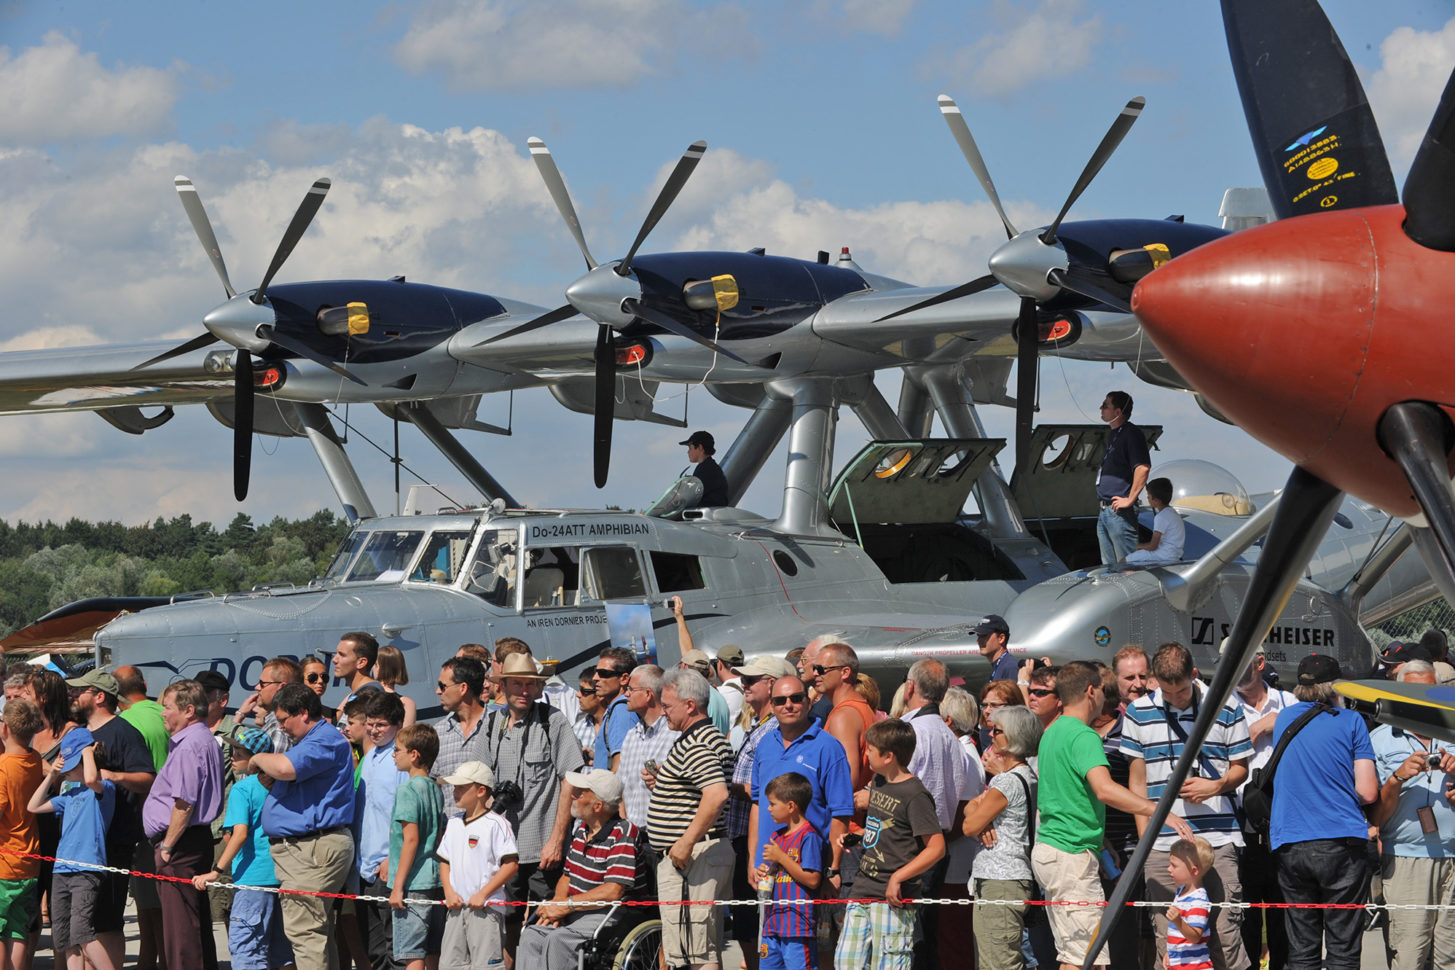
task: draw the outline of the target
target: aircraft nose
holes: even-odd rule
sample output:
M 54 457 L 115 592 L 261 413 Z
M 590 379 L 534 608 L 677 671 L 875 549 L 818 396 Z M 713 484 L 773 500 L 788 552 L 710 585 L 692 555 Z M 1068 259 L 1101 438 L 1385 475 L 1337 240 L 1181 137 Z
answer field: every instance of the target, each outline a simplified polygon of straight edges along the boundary
M 565 291 L 567 301 L 579 311 L 599 323 L 618 328 L 627 326 L 635 319 L 634 315 L 622 309 L 622 302 L 628 299 L 640 300 L 642 296 L 641 285 L 634 276 L 621 276 L 615 270 L 616 263 L 599 266 L 570 284 Z
M 1066 251 L 1058 244 L 1048 245 L 1039 239 L 1039 230 L 1029 230 L 1019 234 L 996 249 L 989 259 L 988 266 L 990 273 L 1004 286 L 1021 296 L 1043 301 L 1051 299 L 1061 292 L 1061 287 L 1047 280 L 1052 269 L 1065 269 L 1069 266 Z
M 1138 284 L 1130 301 L 1134 314 L 1170 363 L 1226 416 L 1295 462 L 1306 463 L 1323 449 L 1344 420 L 1366 364 L 1374 317 L 1374 255 L 1367 230 L 1357 218 L 1332 213 L 1259 226 L 1202 246 L 1153 271 Z
M 216 337 L 232 346 L 258 354 L 269 348 L 270 341 L 259 334 L 259 327 L 270 327 L 275 324 L 276 316 L 271 306 L 266 303 L 259 305 L 252 302 L 248 294 L 240 294 L 210 311 L 203 319 L 204 327 Z

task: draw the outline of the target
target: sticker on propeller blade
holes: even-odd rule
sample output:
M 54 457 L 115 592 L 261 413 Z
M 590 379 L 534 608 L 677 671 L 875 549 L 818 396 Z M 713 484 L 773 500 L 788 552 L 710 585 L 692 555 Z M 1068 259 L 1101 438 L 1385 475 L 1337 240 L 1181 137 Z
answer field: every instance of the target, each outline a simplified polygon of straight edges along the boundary
M 1104 647 L 1110 644 L 1111 638 L 1111 633 L 1108 627 L 1104 626 L 1100 626 L 1094 632 L 1094 641 L 1097 646 Z
M 1333 174 L 1340 167 L 1337 159 L 1325 156 L 1309 166 L 1306 174 L 1310 180 L 1320 180 Z
M 1286 152 L 1295 150 L 1302 147 L 1307 147 L 1314 139 L 1328 129 L 1326 125 L 1310 131 L 1300 136 L 1291 144 L 1285 150 Z

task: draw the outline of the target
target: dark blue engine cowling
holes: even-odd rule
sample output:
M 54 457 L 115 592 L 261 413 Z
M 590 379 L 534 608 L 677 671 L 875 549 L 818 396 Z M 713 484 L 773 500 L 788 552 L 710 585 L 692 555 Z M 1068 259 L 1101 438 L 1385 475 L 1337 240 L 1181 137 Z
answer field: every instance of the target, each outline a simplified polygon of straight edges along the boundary
M 1109 219 L 1066 223 L 1057 228 L 1057 240 L 1065 250 L 1072 267 L 1080 267 L 1105 274 L 1111 252 L 1137 249 L 1156 242 L 1166 245 L 1174 258 L 1203 244 L 1229 234 L 1225 229 L 1173 220 L 1129 219 Z M 1054 311 L 1100 305 L 1094 301 L 1068 290 L 1041 305 L 1042 309 Z
M 729 340 L 771 336 L 789 329 L 815 313 L 826 303 L 847 294 L 871 288 L 864 278 L 851 270 L 794 258 L 733 252 L 646 254 L 635 259 L 631 267 L 642 287 L 644 303 L 711 337 L 719 320 L 716 311 L 695 311 L 684 304 L 683 287 L 688 283 L 726 274 L 735 277 L 739 292 L 739 304 L 721 314 L 719 339 Z M 640 336 L 662 332 L 660 328 L 640 320 L 623 330 L 626 336 Z
M 343 280 L 282 284 L 270 287 L 267 295 L 277 317 L 277 329 L 334 360 L 370 363 L 406 358 L 433 349 L 463 327 L 507 312 L 494 296 L 430 285 L 399 281 Z M 319 309 L 344 306 L 351 302 L 363 302 L 368 308 L 370 323 L 367 333 L 337 337 L 320 331 L 316 318 Z M 264 355 L 272 359 L 293 357 L 285 351 Z

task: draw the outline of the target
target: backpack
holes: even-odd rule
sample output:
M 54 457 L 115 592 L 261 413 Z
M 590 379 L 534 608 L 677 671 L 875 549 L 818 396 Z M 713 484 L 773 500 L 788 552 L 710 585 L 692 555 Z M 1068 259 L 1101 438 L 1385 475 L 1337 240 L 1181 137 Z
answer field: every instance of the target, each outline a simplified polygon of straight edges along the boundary
M 1242 794 L 1242 806 L 1245 820 L 1250 830 L 1266 838 L 1270 833 L 1272 803 L 1274 792 L 1274 780 L 1278 765 L 1285 750 L 1292 738 L 1320 713 L 1334 713 L 1334 708 L 1321 704 L 1315 704 L 1291 724 L 1277 743 L 1268 762 L 1253 772 Z

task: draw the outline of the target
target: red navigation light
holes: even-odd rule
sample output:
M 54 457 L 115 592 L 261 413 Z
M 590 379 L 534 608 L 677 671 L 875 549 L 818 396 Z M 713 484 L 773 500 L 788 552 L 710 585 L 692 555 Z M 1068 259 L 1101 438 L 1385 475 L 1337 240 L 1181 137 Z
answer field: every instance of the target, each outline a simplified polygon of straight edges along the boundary
M 280 367 L 273 365 L 254 371 L 254 384 L 256 388 L 271 391 L 281 386 L 284 380 L 284 371 Z
M 646 347 L 638 342 L 624 347 L 618 347 L 615 352 L 617 366 L 633 366 L 644 363 L 648 356 Z

